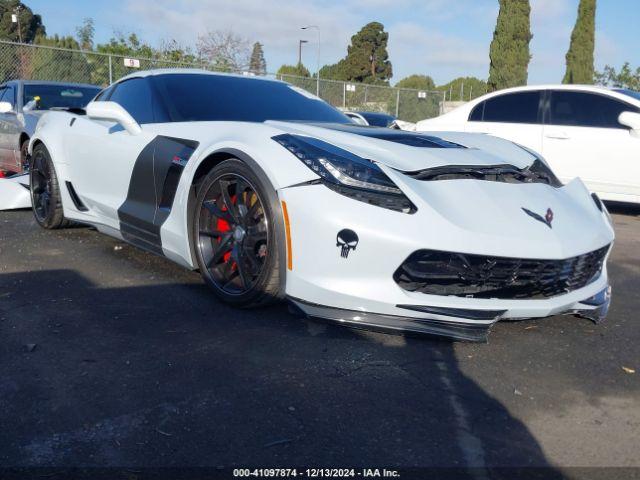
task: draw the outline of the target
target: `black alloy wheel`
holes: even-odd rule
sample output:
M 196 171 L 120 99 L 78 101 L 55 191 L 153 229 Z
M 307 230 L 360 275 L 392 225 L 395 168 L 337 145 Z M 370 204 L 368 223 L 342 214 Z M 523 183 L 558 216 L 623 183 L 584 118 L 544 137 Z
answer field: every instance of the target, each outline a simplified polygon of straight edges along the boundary
M 251 290 L 255 285 L 265 265 L 266 258 L 269 254 L 269 226 L 262 200 L 249 180 L 238 174 L 227 173 L 217 178 L 209 188 L 200 206 L 197 247 L 207 269 L 205 273 L 219 290 L 228 295 L 241 295 Z
M 203 279 L 220 299 L 227 303 L 241 307 L 256 307 L 275 302 L 283 298 L 285 290 L 286 255 L 284 222 L 278 196 L 270 181 L 257 165 L 246 163 L 234 157 L 217 164 L 197 185 L 197 193 L 191 208 L 191 237 L 194 256 Z
M 61 197 L 58 181 L 54 167 L 48 151 L 42 143 L 34 147 L 32 167 L 30 170 L 30 187 L 32 203 L 32 209 L 36 220 L 39 225 L 46 229 L 55 229 L 65 227 L 70 223 L 64 218 Z

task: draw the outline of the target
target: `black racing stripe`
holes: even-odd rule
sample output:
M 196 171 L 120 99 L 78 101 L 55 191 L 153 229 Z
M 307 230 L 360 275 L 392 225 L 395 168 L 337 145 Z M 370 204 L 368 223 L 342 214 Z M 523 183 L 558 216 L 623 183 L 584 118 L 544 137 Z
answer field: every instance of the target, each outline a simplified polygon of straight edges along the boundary
M 164 136 L 156 136 L 141 152 L 136 160 L 132 173 L 126 200 L 118 210 L 121 232 L 125 240 L 137 246 L 157 253 L 162 254 L 162 244 L 160 234 L 160 228 L 170 214 L 180 178 L 185 167 L 198 145 L 195 141 Z
M 462 145 L 445 140 L 437 136 L 379 127 L 357 125 L 335 124 L 328 123 L 326 124 L 312 124 L 312 125 L 328 129 L 392 142 L 414 147 L 423 148 L 467 148 Z

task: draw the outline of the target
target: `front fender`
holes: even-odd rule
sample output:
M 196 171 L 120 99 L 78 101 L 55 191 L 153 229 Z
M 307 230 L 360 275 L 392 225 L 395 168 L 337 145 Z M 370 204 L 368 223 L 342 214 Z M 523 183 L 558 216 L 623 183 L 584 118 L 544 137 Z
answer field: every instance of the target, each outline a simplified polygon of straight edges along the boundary
M 271 184 L 276 192 L 286 187 L 315 180 L 319 177 L 269 137 L 267 141 L 252 145 L 236 141 L 225 141 L 198 148 L 187 165 L 181 177 L 171 213 L 162 227 L 162 241 L 165 254 L 171 259 L 191 268 L 196 268 L 190 241 L 190 213 L 196 194 L 194 186 L 195 175 L 202 163 L 213 156 L 220 156 L 221 160 L 225 158 L 237 158 L 247 164 L 259 175 L 263 175 L 267 181 Z

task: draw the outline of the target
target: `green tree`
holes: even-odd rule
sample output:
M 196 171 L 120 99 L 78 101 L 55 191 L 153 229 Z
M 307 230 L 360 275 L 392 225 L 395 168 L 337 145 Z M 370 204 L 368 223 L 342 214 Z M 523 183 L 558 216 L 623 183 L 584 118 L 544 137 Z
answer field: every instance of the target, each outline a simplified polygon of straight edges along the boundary
M 594 77 L 594 82 L 600 85 L 609 86 L 617 88 L 623 88 L 640 91 L 640 66 L 633 70 L 629 63 L 626 61 L 619 71 L 609 65 L 605 66 L 603 72 L 595 72 Z
M 142 58 L 152 58 L 156 51 L 150 46 L 139 39 L 135 33 L 131 33 L 127 35 L 122 33 L 118 33 L 107 42 L 109 43 L 99 44 L 95 47 L 97 52 L 123 56 Z
M 395 86 L 398 88 L 416 89 L 426 91 L 434 91 L 436 88 L 435 84 L 433 80 L 430 76 L 414 74 L 404 78 L 397 82 Z
M 475 77 L 459 77 L 445 84 L 437 87 L 438 90 L 447 92 L 447 100 L 452 101 L 468 101 L 483 95 L 488 91 L 487 82 L 484 81 Z
M 249 64 L 249 71 L 257 75 L 265 75 L 267 71 L 266 61 L 264 55 L 263 46 L 260 42 L 255 42 L 252 51 Z
M 85 18 L 80 26 L 76 28 L 76 35 L 78 42 L 80 46 L 83 50 L 93 50 L 94 35 L 95 33 L 94 22 L 92 18 Z
M 566 55 L 566 72 L 563 79 L 563 83 L 568 84 L 592 84 L 594 79 L 594 64 L 595 30 L 596 0 L 580 0 L 577 19 L 571 37 L 570 47 Z
M 29 7 L 17 0 L 0 0 L 0 39 L 17 42 L 21 39 L 23 43 L 31 43 L 39 36 L 44 36 L 46 32 L 41 16 L 33 13 Z M 19 19 L 20 29 L 18 33 L 18 23 L 12 23 L 12 14 L 17 14 Z
M 74 38 L 69 36 L 61 37 L 55 35 L 51 37 L 38 36 L 35 40 L 34 44 L 46 47 L 54 47 L 63 49 L 76 50 L 71 51 L 43 48 L 33 49 L 31 58 L 29 78 L 37 80 L 48 80 L 87 83 L 92 81 L 90 65 L 85 55 L 77 50 L 81 47 Z
M 92 82 L 99 85 L 105 85 L 109 84 L 110 78 L 114 81 L 132 72 L 132 69 L 124 65 L 123 58 L 152 59 L 157 57 L 157 51 L 149 45 L 139 39 L 135 33 L 131 33 L 127 35 L 123 33 L 118 33 L 106 43 L 95 45 L 95 51 L 99 53 L 114 55 L 111 59 L 111 65 L 107 55 L 99 55 L 93 56 L 90 60 L 92 71 Z M 149 62 L 146 60 L 141 60 L 141 68 L 151 68 L 157 65 L 153 62 Z
M 159 66 L 162 66 L 164 61 L 168 65 L 172 65 L 172 62 L 179 63 L 197 63 L 197 59 L 196 56 L 190 47 L 181 45 L 178 41 L 173 39 L 169 40 L 163 40 L 161 43 L 160 48 L 152 53 L 152 58 L 157 59 Z
M 361 30 L 351 37 L 351 43 L 348 48 L 346 57 L 336 64 L 323 67 L 320 72 L 321 78 L 327 78 L 337 80 L 383 84 L 387 84 L 393 75 L 392 67 L 387 50 L 389 34 L 385 32 L 383 24 L 376 22 L 371 22 L 364 26 Z
M 295 66 L 291 65 L 283 65 L 278 69 L 277 74 L 278 76 L 283 75 L 287 75 L 303 77 L 310 77 L 311 75 L 308 69 L 301 63 L 300 63 Z
M 40 15 L 34 14 L 30 8 L 17 0 L 0 0 L 0 40 L 15 42 L 32 43 L 36 37 L 45 35 L 46 31 Z M 27 78 L 30 70 L 31 49 L 24 47 L 16 47 L 12 45 L 0 45 L 0 81 L 18 78 Z M 12 23 L 12 14 L 17 14 L 20 22 Z M 20 31 L 17 30 L 20 25 Z
M 342 60 L 337 63 L 330 65 L 326 65 L 320 68 L 319 74 L 321 79 L 338 80 L 343 81 L 347 81 L 349 80 L 346 73 L 344 69 L 344 60 Z
M 490 68 L 488 86 L 490 91 L 516 86 L 526 85 L 528 76 L 528 66 L 530 59 L 529 44 L 532 37 L 530 29 L 530 7 L 529 0 L 499 0 L 500 7 L 492 42 L 490 48 Z

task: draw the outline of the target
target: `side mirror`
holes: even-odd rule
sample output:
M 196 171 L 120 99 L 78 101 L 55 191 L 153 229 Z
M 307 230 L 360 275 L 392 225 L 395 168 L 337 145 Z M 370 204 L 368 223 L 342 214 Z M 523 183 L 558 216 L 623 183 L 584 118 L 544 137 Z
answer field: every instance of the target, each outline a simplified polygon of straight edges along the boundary
M 112 121 L 119 124 L 128 132 L 132 135 L 140 134 L 142 131 L 141 127 L 121 105 L 117 103 L 109 101 L 100 101 L 96 102 L 90 102 L 86 108 L 87 115 L 90 119 Z
M 13 112 L 13 106 L 8 102 L 3 101 L 1 102 L 0 103 L 0 113 L 9 113 Z
M 630 128 L 633 136 L 640 138 L 640 113 L 627 111 L 620 114 L 618 119 L 619 123 Z

